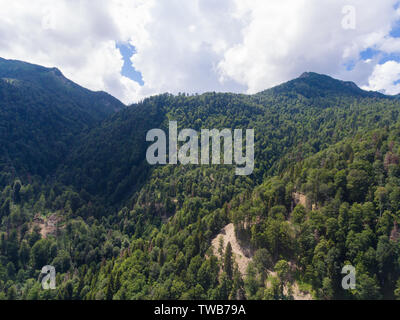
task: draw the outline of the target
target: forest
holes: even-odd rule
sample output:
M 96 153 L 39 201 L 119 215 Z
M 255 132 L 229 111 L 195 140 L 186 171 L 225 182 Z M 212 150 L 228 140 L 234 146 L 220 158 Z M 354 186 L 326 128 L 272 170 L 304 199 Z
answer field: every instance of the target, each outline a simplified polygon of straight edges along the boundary
M 252 95 L 221 93 L 157 95 L 127 107 L 106 93 L 88 91 L 65 78 L 60 71 L 13 61 L 0 59 L 0 299 L 19 300 L 185 300 L 202 299 L 206 300 L 379 299 L 400 299 L 400 140 L 399 97 L 364 91 L 353 84 L 315 73 L 305 73 L 298 78 L 271 89 Z M 199 132 L 203 129 L 255 129 L 254 172 L 248 176 L 235 175 L 235 165 L 149 165 L 146 159 L 146 132 L 158 127 L 167 132 L 169 121 L 176 121 L 179 129 L 190 128 Z M 43 290 L 41 268 L 47 264 L 56 268 L 56 290 Z M 353 265 L 357 273 L 356 289 L 343 290 L 341 269 L 346 265 Z M 229 236 L 221 232 L 232 224 L 234 241 L 223 242 Z

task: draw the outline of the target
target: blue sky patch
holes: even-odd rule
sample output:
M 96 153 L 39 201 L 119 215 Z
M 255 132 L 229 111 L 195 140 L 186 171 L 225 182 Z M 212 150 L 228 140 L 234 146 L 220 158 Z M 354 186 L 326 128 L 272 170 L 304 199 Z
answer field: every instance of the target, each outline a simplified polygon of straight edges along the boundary
M 397 20 L 393 26 L 393 27 L 389 35 L 392 37 L 397 38 L 399 38 L 400 36 L 400 20 Z
M 393 54 L 385 54 L 381 56 L 383 57 L 379 60 L 379 64 L 383 64 L 387 62 L 388 61 L 393 61 L 400 62 L 400 54 L 396 53 L 391 53 Z
M 124 62 L 124 64 L 121 71 L 121 75 L 122 75 L 131 79 L 138 83 L 142 86 L 144 85 L 142 74 L 135 69 L 130 59 L 136 52 L 136 48 L 128 43 L 117 43 L 116 46 L 119 50 L 123 58 Z
M 368 48 L 360 53 L 362 60 L 366 60 L 371 59 L 378 54 L 379 54 L 379 51 L 371 48 Z
M 360 53 L 361 58 L 362 60 L 366 60 L 374 58 L 379 58 L 379 60 L 378 64 L 383 64 L 389 61 L 393 61 L 400 62 L 400 54 L 398 53 L 393 53 L 389 54 L 381 51 L 370 48 L 368 48 Z

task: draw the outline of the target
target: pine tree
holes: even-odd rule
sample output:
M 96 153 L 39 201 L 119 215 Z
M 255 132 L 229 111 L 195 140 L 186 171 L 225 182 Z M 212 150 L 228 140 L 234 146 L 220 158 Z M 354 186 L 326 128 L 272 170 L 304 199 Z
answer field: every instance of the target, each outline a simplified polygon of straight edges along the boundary
M 106 300 L 112 300 L 113 298 L 114 285 L 113 284 L 113 276 L 111 273 L 108 280 L 108 282 L 106 290 Z
M 232 247 L 230 242 L 228 242 L 225 252 L 224 263 L 224 270 L 226 273 L 229 279 L 232 280 L 233 276 L 233 270 L 232 251 Z

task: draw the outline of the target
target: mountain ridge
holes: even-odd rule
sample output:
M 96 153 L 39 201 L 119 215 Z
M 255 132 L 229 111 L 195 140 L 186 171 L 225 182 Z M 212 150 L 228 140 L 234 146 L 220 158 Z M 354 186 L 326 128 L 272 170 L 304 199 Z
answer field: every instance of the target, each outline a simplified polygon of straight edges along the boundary
M 63 76 L 57 68 L 48 68 L 16 60 L 0 59 L 0 168 L 7 168 L 11 176 L 19 173 L 47 175 L 54 169 L 69 150 L 72 142 L 85 130 L 93 126 L 115 112 L 121 110 L 126 107 L 118 100 L 105 92 L 93 92 L 78 85 Z
M 43 69 L 43 76 L 27 74 L 38 80 L 12 80 L 19 70 L 4 74 L 6 79 L 0 82 L 0 299 L 163 299 L 208 299 L 212 300 L 241 299 L 294 299 L 290 289 L 297 287 L 315 299 L 375 299 L 400 297 L 400 234 L 398 230 L 400 211 L 400 101 L 388 96 L 363 91 L 350 83 L 312 72 L 255 95 L 227 93 L 205 93 L 200 95 L 164 94 L 153 96 L 115 112 L 103 105 L 110 113 L 106 115 L 96 108 L 96 103 L 79 105 L 76 101 L 86 101 L 79 90 L 68 91 L 57 69 Z M 179 129 L 255 129 L 255 168 L 251 176 L 236 176 L 233 165 L 149 165 L 146 160 L 146 132 L 158 127 L 167 133 L 170 120 L 177 121 Z M 239 269 L 232 245 L 217 242 L 218 255 L 210 246 L 226 226 L 251 256 L 246 273 Z M 45 264 L 57 269 L 57 290 L 41 291 L 40 273 Z M 357 270 L 357 288 L 345 292 L 341 286 L 341 267 L 352 264 Z M 48 81 L 56 91 L 63 87 L 72 97 L 59 97 L 40 85 Z M 296 203 L 296 193 L 307 200 Z
M 386 98 L 390 99 L 396 97 L 391 95 L 386 95 L 376 91 L 366 91 L 357 86 L 354 82 L 341 80 L 332 77 L 327 75 L 314 72 L 304 72 L 298 77 L 278 85 L 269 89 L 267 89 L 255 94 L 256 95 L 271 94 L 278 94 L 285 91 L 291 91 L 304 96 L 307 98 L 312 98 L 325 91 L 326 92 L 336 93 L 342 95 L 350 95 L 352 94 L 361 97 L 369 97 Z M 312 86 L 313 91 L 308 90 Z
M 393 98 L 400 96 L 400 93 L 396 95 L 388 95 L 377 91 L 365 90 L 360 88 L 357 84 L 352 81 L 341 80 L 328 75 L 310 71 L 305 71 L 298 77 L 281 83 L 269 88 L 250 95 L 251 96 L 255 96 L 267 93 L 269 92 L 278 93 L 291 87 L 295 87 L 294 84 L 300 83 L 315 84 L 319 82 L 324 84 L 324 88 L 329 88 L 329 85 L 333 87 L 341 86 L 352 91 L 350 92 L 361 94 L 359 95 Z M 16 67 L 13 68 L 9 67 L 5 74 L 11 75 L 13 74 L 18 76 L 25 75 L 25 80 L 33 80 L 29 76 L 29 72 L 24 72 L 24 67 L 21 72 L 20 65 L 24 65 L 27 69 L 40 71 L 43 73 L 49 73 L 54 75 L 75 86 L 88 91 L 105 95 L 115 98 L 105 91 L 93 91 L 85 88 L 75 83 L 64 76 L 61 70 L 56 67 L 46 67 L 19 60 L 7 59 L 0 57 L 0 78 L 4 78 L 4 64 L 10 64 Z M 213 92 L 205 92 L 205 94 L 211 93 Z M 154 96 L 160 95 L 159 93 Z
M 114 104 L 114 111 L 123 110 L 124 104 L 108 93 L 104 91 L 93 91 L 83 87 L 67 78 L 63 74 L 58 68 L 54 67 L 49 68 L 34 64 L 18 60 L 8 60 L 0 57 L 0 78 L 5 78 L 5 77 L 18 80 L 27 81 L 31 83 L 41 84 L 43 89 L 53 90 L 58 89 L 63 85 L 66 85 L 70 89 L 74 89 L 79 90 L 79 92 L 86 95 L 93 94 L 109 100 L 110 105 Z

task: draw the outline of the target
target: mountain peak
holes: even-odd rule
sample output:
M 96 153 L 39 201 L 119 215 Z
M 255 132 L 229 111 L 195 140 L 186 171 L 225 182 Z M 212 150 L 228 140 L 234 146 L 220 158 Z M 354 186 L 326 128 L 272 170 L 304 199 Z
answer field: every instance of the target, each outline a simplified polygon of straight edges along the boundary
M 299 79 L 304 78 L 308 78 L 312 75 L 317 73 L 309 72 L 303 72 L 299 77 Z
M 106 116 L 116 111 L 123 109 L 124 105 L 117 99 L 108 94 L 94 92 L 82 87 L 65 77 L 61 71 L 55 67 L 46 67 L 18 60 L 11 60 L 0 58 L 0 79 L 7 79 L 6 82 L 14 84 L 17 83 L 43 94 L 55 95 L 56 99 L 60 101 L 69 101 L 75 106 L 83 109 L 95 119 L 101 120 Z
M 271 94 L 298 95 L 303 96 L 306 98 L 320 98 L 329 95 L 363 97 L 388 97 L 378 92 L 365 91 L 360 88 L 352 81 L 345 81 L 333 78 L 327 75 L 307 71 L 301 74 L 299 77 L 272 88 L 260 93 L 263 94 Z
M 350 88 L 358 91 L 362 90 L 357 85 L 357 84 L 351 81 L 345 81 L 337 79 L 334 78 L 327 75 L 317 73 L 313 72 L 304 72 L 296 79 L 315 79 L 321 81 L 328 81 L 332 83 L 335 82 L 348 88 Z
M 49 74 L 57 77 L 58 78 L 65 78 L 61 71 L 57 67 L 50 68 L 18 60 L 11 60 L 0 58 L 0 75 L 4 75 L 11 76 L 11 75 L 20 80 L 31 81 L 37 81 L 37 77 L 43 75 Z

